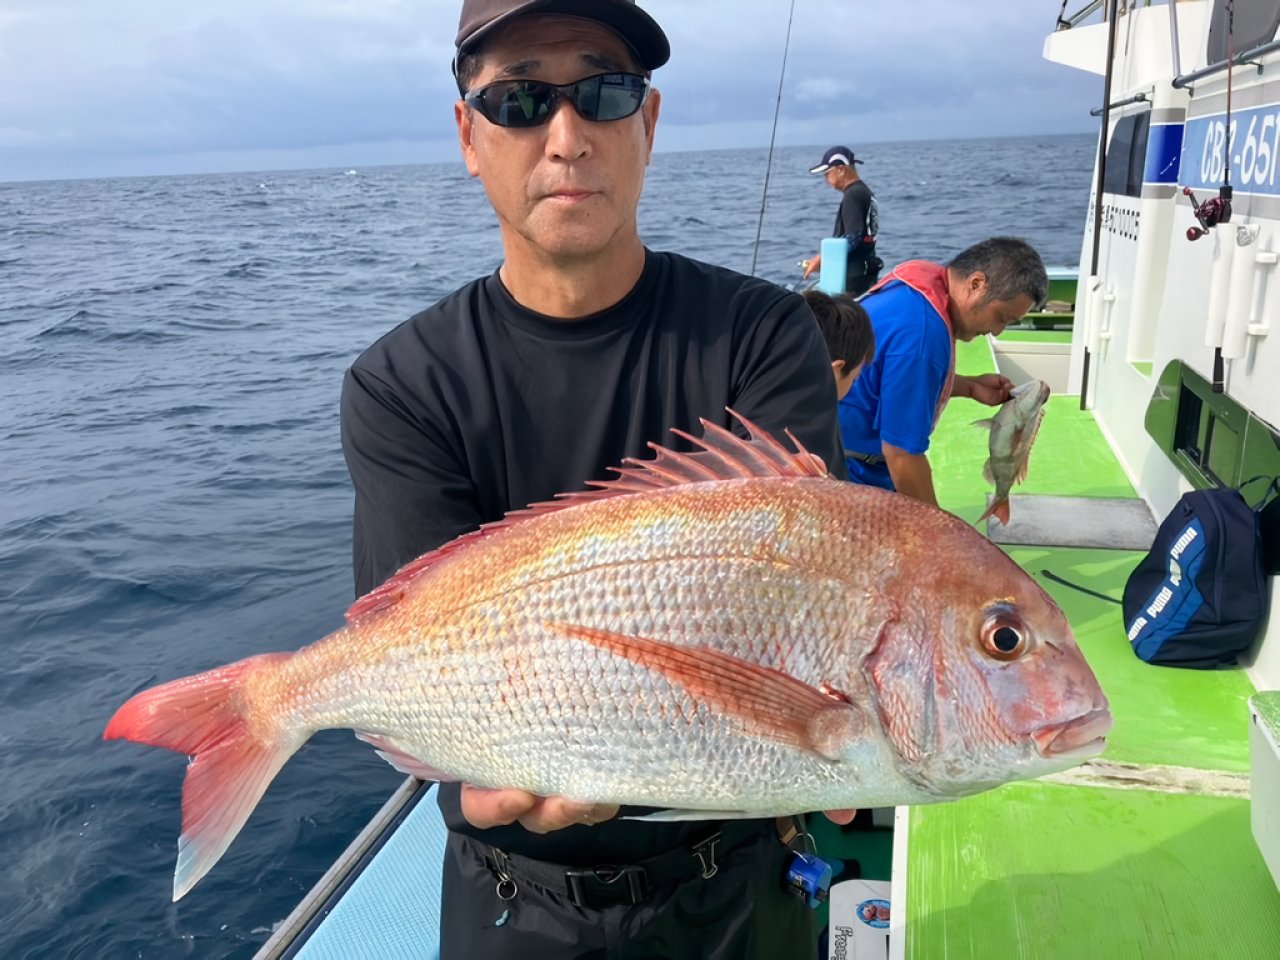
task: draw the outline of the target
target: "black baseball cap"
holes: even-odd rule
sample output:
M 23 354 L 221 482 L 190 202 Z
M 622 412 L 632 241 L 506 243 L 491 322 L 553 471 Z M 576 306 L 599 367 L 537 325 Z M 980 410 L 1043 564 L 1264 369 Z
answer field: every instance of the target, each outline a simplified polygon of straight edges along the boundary
M 854 153 L 850 148 L 843 146 L 835 146 L 828 149 L 824 154 L 821 162 L 808 170 L 812 174 L 824 174 L 832 167 L 859 164 L 863 162 L 855 157 Z
M 481 42 L 500 26 L 522 15 L 539 13 L 568 15 L 596 21 L 614 30 L 631 46 L 644 70 L 652 71 L 666 63 L 671 55 L 668 39 L 656 21 L 632 0 L 493 0 L 464 0 L 455 43 L 459 56 L 473 52 Z

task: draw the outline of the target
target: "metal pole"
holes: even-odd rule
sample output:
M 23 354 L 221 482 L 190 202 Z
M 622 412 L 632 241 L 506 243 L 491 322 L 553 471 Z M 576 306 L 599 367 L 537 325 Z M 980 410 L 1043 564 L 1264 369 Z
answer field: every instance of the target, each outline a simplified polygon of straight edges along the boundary
M 1091 263 L 1089 275 L 1090 279 L 1096 279 L 1099 265 L 1102 222 L 1102 214 L 1111 103 L 1111 93 L 1117 32 L 1117 0 L 1112 0 L 1108 5 L 1109 23 L 1100 135 L 1097 168 L 1097 180 L 1095 193 Z M 1080 403 L 1080 410 L 1087 409 L 1091 355 L 1090 347 L 1086 341 L 1084 356 Z M 1089 315 L 1090 330 L 1102 318 Z
M 1173 87 L 1179 89 L 1187 86 L 1201 79 L 1227 70 L 1234 66 L 1254 61 L 1268 54 L 1280 49 L 1280 40 L 1273 40 L 1242 52 L 1236 53 L 1228 59 L 1181 76 L 1176 77 L 1172 83 Z
M 1177 0 L 1169 0 L 1168 6 L 1169 10 L 1171 39 L 1172 69 L 1174 77 L 1178 77 L 1181 73 L 1180 60 L 1180 48 L 1177 7 Z
M 1116 108 L 1136 103 L 1147 102 L 1149 98 L 1146 93 L 1139 93 L 1135 95 L 1115 102 L 1111 106 Z M 1103 111 L 1102 107 L 1092 108 L 1090 112 L 1090 117 L 1098 117 L 1102 116 Z

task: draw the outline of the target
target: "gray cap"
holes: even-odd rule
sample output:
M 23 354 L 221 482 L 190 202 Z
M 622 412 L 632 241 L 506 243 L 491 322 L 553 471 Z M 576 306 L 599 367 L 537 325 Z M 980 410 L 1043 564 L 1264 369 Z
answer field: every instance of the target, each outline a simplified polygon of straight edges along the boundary
M 633 48 L 643 69 L 650 72 L 666 63 L 670 55 L 669 43 L 660 26 L 632 0 L 498 0 L 464 0 L 455 43 L 458 55 L 470 53 L 498 27 L 519 16 L 538 13 L 554 13 L 584 18 L 598 22 L 614 30 Z

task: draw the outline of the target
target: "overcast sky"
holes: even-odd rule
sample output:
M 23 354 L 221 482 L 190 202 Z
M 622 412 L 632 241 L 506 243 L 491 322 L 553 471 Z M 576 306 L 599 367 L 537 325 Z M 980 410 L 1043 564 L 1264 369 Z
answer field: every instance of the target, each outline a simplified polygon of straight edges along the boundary
M 460 0 L 0 0 L 0 180 L 447 161 L 457 157 L 452 118 L 453 89 L 449 66 Z M 975 0 L 797 0 L 778 139 L 788 145 L 868 142 L 1090 131 L 1096 128 L 1087 111 L 1101 99 L 1101 80 L 1044 62 L 1040 50 L 1060 8 L 1057 0 L 1027 0 L 997 4 Z M 673 60 L 655 75 L 664 97 L 659 151 L 768 145 L 790 0 L 650 0 L 641 4 L 662 23 L 672 42 Z

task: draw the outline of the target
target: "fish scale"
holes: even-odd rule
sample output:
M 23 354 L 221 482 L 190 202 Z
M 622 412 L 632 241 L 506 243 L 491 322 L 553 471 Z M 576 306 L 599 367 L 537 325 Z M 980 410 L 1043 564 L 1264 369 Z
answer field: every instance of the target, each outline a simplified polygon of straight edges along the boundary
M 407 773 L 593 802 L 671 808 L 664 817 L 763 816 L 856 806 L 933 802 L 1070 766 L 1099 749 L 1110 720 L 1105 700 L 1054 602 L 1000 551 L 955 517 L 891 492 L 836 481 L 801 447 L 792 453 L 748 423 L 749 442 L 710 425 L 694 455 L 658 449 L 658 460 L 626 464 L 618 481 L 513 515 L 415 561 L 351 608 L 347 627 L 293 654 L 268 654 L 144 691 L 119 710 L 105 733 L 190 753 L 175 896 L 181 896 L 222 854 L 281 765 L 317 729 L 349 726 Z M 1018 638 L 1017 650 L 1000 650 L 997 636 Z

